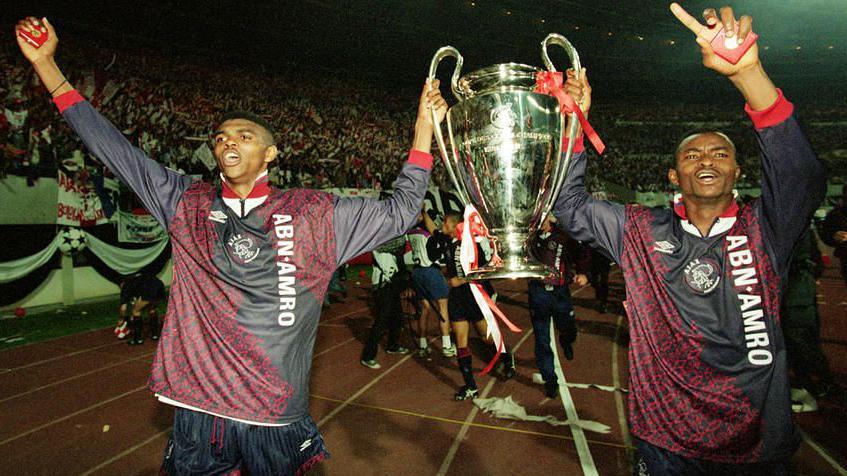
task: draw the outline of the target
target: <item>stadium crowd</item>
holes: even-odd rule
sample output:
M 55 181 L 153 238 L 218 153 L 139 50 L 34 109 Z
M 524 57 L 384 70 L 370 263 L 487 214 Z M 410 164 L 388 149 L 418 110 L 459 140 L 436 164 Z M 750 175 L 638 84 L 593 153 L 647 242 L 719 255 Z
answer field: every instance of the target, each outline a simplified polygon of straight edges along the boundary
M 69 79 L 87 96 L 115 123 L 125 125 L 124 133 L 154 159 L 174 169 L 212 179 L 214 164 L 208 140 L 212 119 L 229 109 L 254 110 L 277 126 L 281 160 L 271 169 L 270 180 L 281 187 L 329 187 L 386 188 L 386 182 L 396 175 L 407 145 L 414 106 L 405 99 L 413 95 L 394 94 L 360 81 L 322 75 L 320 81 L 291 74 L 268 74 L 260 69 L 234 65 L 235 71 L 220 71 L 198 57 L 160 56 L 149 50 L 128 50 L 115 55 L 111 49 L 73 45 L 75 54 L 62 55 L 71 72 L 82 72 Z M 704 106 L 694 108 L 670 104 L 602 104 L 592 114 L 592 121 L 609 147 L 603 159 L 590 161 L 589 186 L 597 191 L 607 182 L 641 192 L 669 192 L 667 173 L 675 143 L 688 132 L 715 125 L 736 139 L 743 175 L 738 183 L 742 187 L 756 187 L 759 180 L 757 150 L 753 133 L 747 127 L 743 111 Z M 0 48 L 0 97 L 4 98 L 4 110 L 0 117 L 0 175 L 9 173 L 30 177 L 55 176 L 57 164 L 73 165 L 84 157 L 82 145 L 56 113 L 33 72 L 20 61 L 14 49 Z M 814 146 L 831 167 L 831 180 L 839 181 L 847 169 L 841 138 L 847 133 L 843 112 L 828 106 L 803 105 L 802 112 Z M 434 180 L 449 189 L 443 169 L 438 166 Z M 240 92 L 244 81 L 253 84 L 246 95 Z M 97 167 L 91 160 L 85 165 Z

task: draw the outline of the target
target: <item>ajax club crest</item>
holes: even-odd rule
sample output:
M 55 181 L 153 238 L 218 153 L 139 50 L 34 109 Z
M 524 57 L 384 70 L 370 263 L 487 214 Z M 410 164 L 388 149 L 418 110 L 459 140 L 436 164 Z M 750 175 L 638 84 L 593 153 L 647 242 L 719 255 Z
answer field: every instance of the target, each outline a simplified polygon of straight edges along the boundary
M 259 254 L 259 248 L 253 238 L 241 235 L 242 234 L 236 234 L 227 241 L 227 245 L 230 251 L 230 255 L 242 264 L 248 263 L 254 260 Z
M 700 258 L 692 261 L 684 268 L 684 278 L 689 287 L 697 294 L 705 295 L 710 293 L 718 286 L 720 279 L 720 274 L 718 265 L 714 260 L 706 258 Z

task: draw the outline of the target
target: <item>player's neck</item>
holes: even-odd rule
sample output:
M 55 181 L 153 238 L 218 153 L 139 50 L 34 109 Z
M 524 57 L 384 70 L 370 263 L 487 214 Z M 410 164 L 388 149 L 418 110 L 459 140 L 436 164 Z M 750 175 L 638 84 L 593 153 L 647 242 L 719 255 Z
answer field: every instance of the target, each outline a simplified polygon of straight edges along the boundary
M 245 199 L 249 196 L 252 191 L 254 187 L 255 181 L 252 181 L 248 183 L 236 183 L 228 182 L 227 185 L 240 199 Z
M 248 199 L 257 187 L 263 188 L 267 188 L 266 171 L 262 171 L 257 175 L 249 179 L 243 179 L 231 180 L 221 174 L 222 187 L 224 188 L 224 197 L 228 195 L 234 199 L 233 195 L 240 199 Z
M 703 199 L 692 197 L 683 197 L 683 201 L 685 206 L 685 213 L 688 220 L 691 223 L 699 230 L 702 236 L 707 236 L 716 219 L 723 215 L 732 203 L 733 197 L 730 195 L 714 198 L 716 199 Z

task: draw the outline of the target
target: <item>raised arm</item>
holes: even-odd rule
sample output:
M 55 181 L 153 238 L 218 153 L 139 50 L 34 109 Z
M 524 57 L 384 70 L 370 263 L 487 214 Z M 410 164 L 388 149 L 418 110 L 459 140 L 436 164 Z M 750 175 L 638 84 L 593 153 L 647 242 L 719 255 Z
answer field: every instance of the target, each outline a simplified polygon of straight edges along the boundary
M 422 206 L 429 182 L 433 159 L 430 153 L 434 125 L 431 120 L 431 108 L 436 110 L 439 121 L 443 119 L 447 109 L 446 103 L 438 91 L 439 83 L 436 79 L 431 85 L 424 85 L 419 105 L 412 149 L 408 158 L 393 186 L 394 192 L 390 197 L 383 200 L 360 198 L 336 198 L 333 219 L 336 242 L 336 257 L 339 265 L 364 252 L 372 250 L 388 240 L 404 233 L 414 224 Z
M 779 271 L 786 272 L 794 245 L 808 225 L 813 213 L 825 195 L 825 169 L 812 149 L 794 117 L 794 107 L 773 84 L 762 66 L 757 45 L 753 44 L 735 65 L 726 61 L 715 53 L 710 43 L 721 26 L 728 32 L 734 32 L 738 23 L 737 43 L 742 43 L 752 31 L 752 18 L 746 15 L 737 20 L 731 7 L 721 7 L 719 14 L 713 8 L 704 11 L 705 25 L 701 24 L 675 2 L 670 9 L 678 19 L 697 35 L 696 40 L 700 46 L 705 66 L 727 77 L 743 96 L 747 104 L 745 108 L 755 127 L 762 160 L 762 194 L 760 202 L 763 230 L 773 247 Z
M 574 146 L 574 153 L 560 194 L 555 204 L 553 212 L 562 228 L 574 239 L 601 249 L 615 261 L 619 261 L 622 249 L 625 217 L 625 209 L 624 205 L 594 199 L 587 191 L 584 184 L 584 177 L 587 164 L 587 157 L 581 136 Z M 584 69 L 577 75 L 569 70 L 566 85 L 567 91 L 580 105 L 587 117 L 591 102 L 591 89 L 588 83 L 586 71 Z
M 61 113 L 85 144 L 88 150 L 134 191 L 151 213 L 166 229 L 184 190 L 191 184 L 189 178 L 168 170 L 163 166 L 148 158 L 140 149 L 133 147 L 123 134 L 93 108 L 69 83 L 55 61 L 58 40 L 55 30 L 46 19 L 39 20 L 33 17 L 29 17 L 16 24 L 16 39 L 21 50 L 53 97 L 56 105 Z M 48 40 L 37 49 L 17 35 L 19 31 L 29 31 L 47 29 Z

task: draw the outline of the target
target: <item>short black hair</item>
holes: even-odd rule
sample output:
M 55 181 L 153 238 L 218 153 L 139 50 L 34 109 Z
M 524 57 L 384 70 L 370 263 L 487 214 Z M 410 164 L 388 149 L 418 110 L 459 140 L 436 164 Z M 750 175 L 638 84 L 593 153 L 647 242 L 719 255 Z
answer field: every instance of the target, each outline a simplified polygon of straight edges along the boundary
M 691 130 L 684 134 L 681 139 L 677 143 L 674 153 L 674 158 L 678 152 L 679 153 L 684 143 L 696 136 L 707 134 L 714 134 L 726 140 L 730 145 L 733 151 L 737 153 L 737 149 L 735 144 L 729 136 L 723 132 L 715 129 L 703 128 L 699 129 Z
M 244 119 L 254 123 L 265 129 L 270 135 L 272 142 L 275 142 L 275 132 L 273 127 L 270 122 L 258 115 L 248 111 L 235 110 L 224 113 L 219 119 L 217 125 L 219 126 L 225 122 L 231 120 L 240 119 Z
M 444 221 L 451 220 L 453 220 L 459 223 L 464 221 L 464 218 L 462 214 L 457 212 L 452 211 L 445 213 Z

